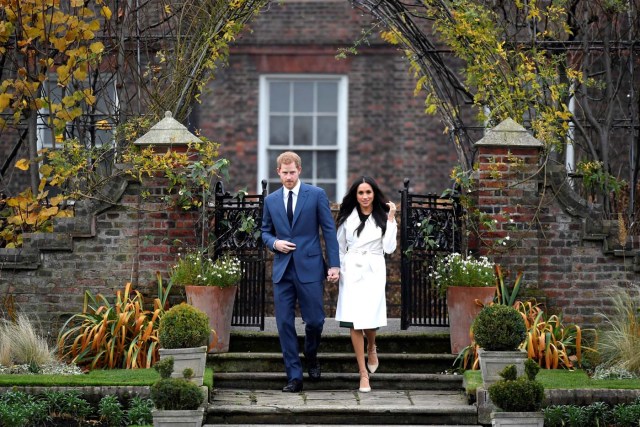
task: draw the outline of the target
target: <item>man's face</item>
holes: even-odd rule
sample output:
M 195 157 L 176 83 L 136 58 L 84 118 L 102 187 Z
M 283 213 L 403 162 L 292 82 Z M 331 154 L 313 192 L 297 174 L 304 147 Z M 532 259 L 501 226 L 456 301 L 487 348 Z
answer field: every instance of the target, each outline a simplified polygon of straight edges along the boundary
M 281 167 L 277 169 L 278 174 L 284 187 L 289 190 L 293 189 L 296 185 L 298 181 L 301 168 L 297 168 L 295 162 L 292 162 L 287 164 L 281 164 Z

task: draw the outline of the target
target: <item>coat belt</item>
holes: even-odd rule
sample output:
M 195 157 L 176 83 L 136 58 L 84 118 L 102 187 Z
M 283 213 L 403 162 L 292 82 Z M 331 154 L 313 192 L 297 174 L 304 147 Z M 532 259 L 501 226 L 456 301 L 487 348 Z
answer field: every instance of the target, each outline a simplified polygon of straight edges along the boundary
M 354 249 L 348 248 L 347 251 L 347 253 L 355 253 L 363 255 L 368 255 L 366 254 L 375 255 L 383 255 L 383 253 L 382 251 L 374 250 L 375 251 L 369 250 L 370 251 L 364 250 Z

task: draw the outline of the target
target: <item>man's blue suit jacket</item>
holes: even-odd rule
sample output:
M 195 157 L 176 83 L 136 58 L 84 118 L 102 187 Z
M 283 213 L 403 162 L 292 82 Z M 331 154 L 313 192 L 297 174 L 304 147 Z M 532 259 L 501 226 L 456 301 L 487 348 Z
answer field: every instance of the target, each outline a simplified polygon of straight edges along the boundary
M 327 268 L 340 266 L 338 245 L 334 220 L 330 210 L 328 199 L 324 190 L 301 182 L 292 225 L 290 226 L 287 218 L 282 187 L 265 197 L 261 231 L 264 244 L 271 250 L 275 252 L 272 277 L 273 283 L 277 283 L 281 280 L 291 258 L 293 257 L 299 280 L 304 283 L 325 281 L 327 274 Z M 296 250 L 286 254 L 274 250 L 273 246 L 276 239 L 289 241 L 296 244 Z M 319 229 L 321 229 L 325 244 L 328 261 L 328 266 L 323 257 Z

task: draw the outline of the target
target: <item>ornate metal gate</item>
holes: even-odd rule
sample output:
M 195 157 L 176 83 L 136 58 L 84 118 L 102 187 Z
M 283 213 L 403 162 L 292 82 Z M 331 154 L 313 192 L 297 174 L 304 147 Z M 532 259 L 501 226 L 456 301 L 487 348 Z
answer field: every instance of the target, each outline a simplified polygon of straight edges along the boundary
M 239 326 L 257 326 L 264 331 L 265 319 L 265 273 L 266 253 L 260 234 L 264 198 L 266 194 L 266 181 L 262 180 L 262 194 L 245 194 L 233 196 L 224 191 L 222 183 L 218 182 L 215 189 L 214 223 L 211 229 L 214 234 L 211 239 L 215 258 L 224 253 L 232 254 L 240 258 L 244 271 L 244 275 L 238 289 L 233 312 L 232 324 Z
M 445 299 L 439 297 L 433 279 L 429 274 L 437 255 L 443 253 L 461 251 L 461 222 L 462 209 L 457 198 L 443 198 L 434 194 L 421 195 L 408 193 L 409 179 L 405 179 L 404 188 L 401 192 L 401 275 L 402 289 L 401 328 L 406 329 L 410 326 L 448 326 L 448 319 Z

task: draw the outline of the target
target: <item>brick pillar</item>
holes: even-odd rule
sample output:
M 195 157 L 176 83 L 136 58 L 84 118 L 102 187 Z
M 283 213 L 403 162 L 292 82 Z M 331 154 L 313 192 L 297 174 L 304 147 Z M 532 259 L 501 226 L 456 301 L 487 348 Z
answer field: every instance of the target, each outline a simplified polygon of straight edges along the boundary
M 494 128 L 488 131 L 485 137 L 474 144 L 478 149 L 477 192 L 477 209 L 493 219 L 493 227 L 480 229 L 479 251 L 504 267 L 514 272 L 510 277 L 512 281 L 516 271 L 521 270 L 525 272 L 524 281 L 530 285 L 538 283 L 538 250 L 539 230 L 535 217 L 540 208 L 540 180 L 538 172 L 543 144 L 532 136 L 521 126 L 510 119 L 506 119 Z
M 168 179 L 157 176 L 144 179 L 142 186 L 149 197 L 143 198 L 139 196 L 138 222 L 139 260 L 139 276 L 141 281 L 148 277 L 155 282 L 156 272 L 160 272 L 165 280 L 169 277 L 167 273 L 174 262 L 180 248 L 191 249 L 200 244 L 203 225 L 201 220 L 202 210 L 183 210 L 166 201 L 167 196 L 171 197 L 168 190 Z M 183 125 L 173 118 L 171 112 L 167 111 L 163 119 L 157 123 L 146 133 L 133 143 L 141 148 L 152 147 L 159 156 L 169 151 L 185 152 L 189 144 L 202 144 L 202 140 L 193 134 Z

